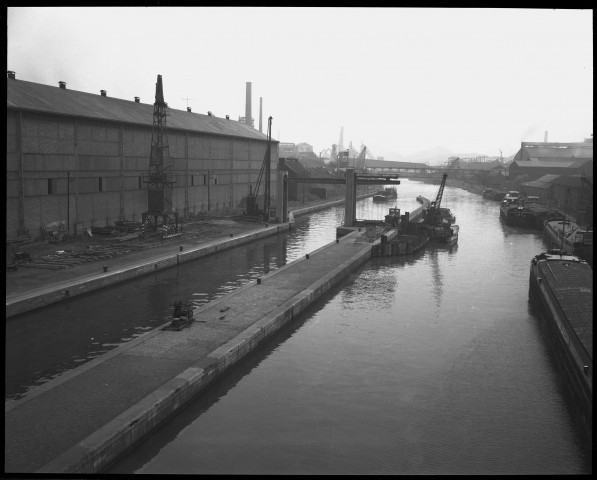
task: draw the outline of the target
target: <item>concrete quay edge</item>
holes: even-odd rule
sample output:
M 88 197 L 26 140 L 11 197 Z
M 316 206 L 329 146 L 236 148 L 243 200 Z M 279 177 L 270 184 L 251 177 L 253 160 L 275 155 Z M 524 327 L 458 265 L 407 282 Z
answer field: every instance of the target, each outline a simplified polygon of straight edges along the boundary
M 169 321 L 103 354 L 98 357 L 83 364 L 71 370 L 66 371 L 54 378 L 36 387 L 31 391 L 26 393 L 22 398 L 16 399 L 10 399 L 5 401 L 5 414 L 13 409 L 21 406 L 42 394 L 73 378 L 122 353 L 146 341 L 150 338 L 160 333 L 163 327 L 169 325 Z M 193 314 L 194 318 L 200 318 L 202 312 L 227 301 L 230 297 L 243 291 L 255 285 L 256 281 L 252 281 L 237 288 L 228 294 L 193 309 Z M 273 276 L 277 275 L 293 266 L 299 262 L 308 261 L 305 256 L 295 260 L 290 263 L 259 277 L 262 282 L 268 280 Z M 352 233 L 344 236 L 337 242 L 344 242 L 358 234 L 356 228 Z M 313 251 L 309 255 L 313 255 L 329 247 L 333 243 L 329 243 Z
M 255 322 L 233 338 L 214 350 L 205 358 L 200 359 L 171 380 L 164 384 L 95 432 L 37 471 L 37 473 L 96 473 L 105 468 L 119 456 L 151 432 L 240 360 L 283 326 L 290 322 L 323 295 L 342 281 L 371 257 L 371 246 L 380 241 L 379 237 L 375 242 L 365 244 L 350 258 Z M 210 308 L 247 288 L 253 287 L 256 283 L 252 282 L 209 304 Z M 297 262 L 310 261 L 303 257 L 262 277 L 266 279 L 282 273 Z M 345 236 L 339 241 L 353 240 L 358 235 L 357 231 Z M 313 252 L 320 252 L 332 247 L 333 242 Z
M 234 237 L 218 239 L 176 254 L 167 254 L 155 257 L 150 260 L 129 265 L 109 272 L 87 275 L 51 286 L 33 289 L 27 292 L 8 296 L 6 300 L 5 319 L 55 303 L 108 286 L 185 262 L 209 255 L 290 229 L 290 223 L 281 223 L 251 232 L 247 232 Z M 303 215 L 346 203 L 343 199 L 292 210 L 293 217 Z M 357 197 L 357 201 L 370 197 L 375 194 L 365 194 Z
M 289 223 L 275 225 L 229 238 L 220 239 L 174 254 L 167 254 L 155 257 L 146 261 L 122 267 L 112 271 L 74 279 L 63 283 L 45 288 L 33 290 L 6 299 L 6 319 L 11 317 L 70 298 L 143 275 L 225 250 L 288 230 L 291 227 Z

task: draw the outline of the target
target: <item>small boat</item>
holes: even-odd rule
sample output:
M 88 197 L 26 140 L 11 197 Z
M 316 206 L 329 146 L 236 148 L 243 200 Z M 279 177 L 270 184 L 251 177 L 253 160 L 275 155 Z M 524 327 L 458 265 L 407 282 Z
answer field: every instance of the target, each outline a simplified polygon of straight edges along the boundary
M 428 207 L 423 210 L 423 214 L 424 222 L 430 225 L 438 223 L 445 222 L 449 224 L 454 224 L 457 218 L 454 216 L 449 208 L 442 207 L 438 208 Z
M 395 187 L 387 187 L 383 190 L 381 190 L 376 193 L 373 197 L 373 201 L 376 202 L 383 202 L 389 200 L 396 199 L 397 197 L 397 191 Z
M 504 192 L 500 192 L 490 188 L 482 190 L 482 197 L 489 200 L 499 201 L 503 200 L 506 194 Z
M 439 209 L 439 213 L 442 220 L 442 221 L 446 221 L 450 224 L 454 224 L 456 220 L 455 214 L 454 216 L 449 208 L 440 207 Z
M 500 216 L 505 223 L 510 226 L 527 227 L 531 228 L 534 223 L 534 217 L 530 209 L 525 207 L 524 204 L 513 201 L 509 201 L 505 199 L 500 207 Z
M 504 201 L 513 202 L 519 202 L 517 201 L 521 198 L 520 193 L 521 192 L 515 191 L 508 191 L 504 198 Z
M 559 248 L 581 258 L 586 260 L 592 267 L 593 255 L 593 231 L 592 227 L 586 228 L 582 228 L 574 222 L 567 220 L 548 220 L 543 223 L 544 238 L 555 248 Z
M 532 228 L 542 230 L 544 222 L 548 220 L 564 220 L 564 216 L 561 212 L 552 209 L 545 205 L 538 197 L 532 196 L 528 196 L 520 200 L 524 207 L 524 208 L 529 210 L 532 218 L 528 225 Z
M 430 237 L 430 241 L 445 244 L 451 245 L 457 243 L 458 239 L 459 230 L 459 226 L 454 224 L 442 223 L 442 224 L 434 226 L 429 229 Z

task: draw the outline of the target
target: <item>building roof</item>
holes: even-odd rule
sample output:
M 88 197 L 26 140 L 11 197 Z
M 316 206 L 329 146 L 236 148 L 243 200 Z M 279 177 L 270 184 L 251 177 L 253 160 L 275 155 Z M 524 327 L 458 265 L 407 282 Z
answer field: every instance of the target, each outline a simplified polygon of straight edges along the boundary
M 561 175 L 550 174 L 546 174 L 536 180 L 522 183 L 521 185 L 533 188 L 547 189 L 547 188 L 551 187 L 555 180 L 559 178 Z
M 579 188 L 583 186 L 583 181 L 582 183 L 581 175 L 563 175 L 554 180 L 553 183 L 555 185 L 569 187 Z
M 551 158 L 555 159 L 584 158 L 593 158 L 593 146 L 592 142 L 576 143 L 539 143 L 535 144 L 522 142 L 520 151 L 515 155 L 515 160 L 520 160 L 523 149 L 526 153 L 526 156 L 534 158 L 548 159 Z
M 593 160 L 589 158 L 563 159 L 554 158 L 548 159 L 542 158 L 531 157 L 527 160 L 516 160 L 512 162 L 511 166 L 514 165 L 523 168 L 578 168 L 586 163 L 587 163 Z
M 153 104 L 139 103 L 132 101 L 45 85 L 26 81 L 7 78 L 7 109 L 16 109 L 26 111 L 63 115 L 76 117 L 135 124 L 149 126 L 153 126 Z M 228 119 L 168 108 L 167 128 L 262 140 L 267 140 L 267 136 L 246 124 Z
M 292 172 L 297 176 L 302 177 L 308 177 L 311 175 L 308 171 L 297 159 L 285 158 L 281 158 L 280 169 Z

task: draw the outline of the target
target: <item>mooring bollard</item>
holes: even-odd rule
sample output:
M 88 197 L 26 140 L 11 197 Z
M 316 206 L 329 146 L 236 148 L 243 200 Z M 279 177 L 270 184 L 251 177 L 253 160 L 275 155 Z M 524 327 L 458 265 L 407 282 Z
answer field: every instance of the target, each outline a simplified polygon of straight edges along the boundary
M 257 284 L 260 285 L 261 283 L 261 278 L 257 278 Z
M 179 246 L 179 251 L 183 251 L 183 246 Z
M 233 237 L 233 233 L 230 233 L 230 237 L 232 238 Z
M 339 239 L 337 237 L 336 241 L 337 245 L 339 243 Z
M 106 265 L 103 266 L 103 271 L 106 272 L 108 271 L 108 266 Z
M 309 259 L 309 255 L 307 252 L 306 257 L 306 259 Z

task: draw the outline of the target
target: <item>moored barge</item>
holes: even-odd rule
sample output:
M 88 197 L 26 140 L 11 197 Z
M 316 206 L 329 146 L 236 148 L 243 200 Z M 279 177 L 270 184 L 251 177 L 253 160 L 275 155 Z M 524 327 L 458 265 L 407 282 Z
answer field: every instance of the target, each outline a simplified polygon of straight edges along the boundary
M 505 199 L 500 206 L 500 216 L 505 223 L 510 226 L 523 227 L 530 227 L 533 222 L 533 216 L 530 210 L 522 204 L 514 202 L 509 202 Z
M 373 197 L 373 201 L 376 202 L 384 202 L 388 200 L 392 200 L 397 198 L 397 191 L 395 187 L 387 187 L 382 190 L 378 191 Z
M 585 260 L 592 266 L 593 262 L 593 228 L 582 228 L 574 222 L 567 220 L 560 220 L 546 220 L 543 225 L 544 239 L 554 248 L 558 248 L 577 256 Z
M 592 303 L 593 281 L 592 270 L 588 263 L 578 257 L 555 250 L 549 250 L 534 257 L 530 264 L 529 297 L 539 307 L 540 317 L 550 340 L 550 345 L 570 395 L 577 419 L 590 442 L 592 442 L 592 332 L 593 328 L 592 311 Z

